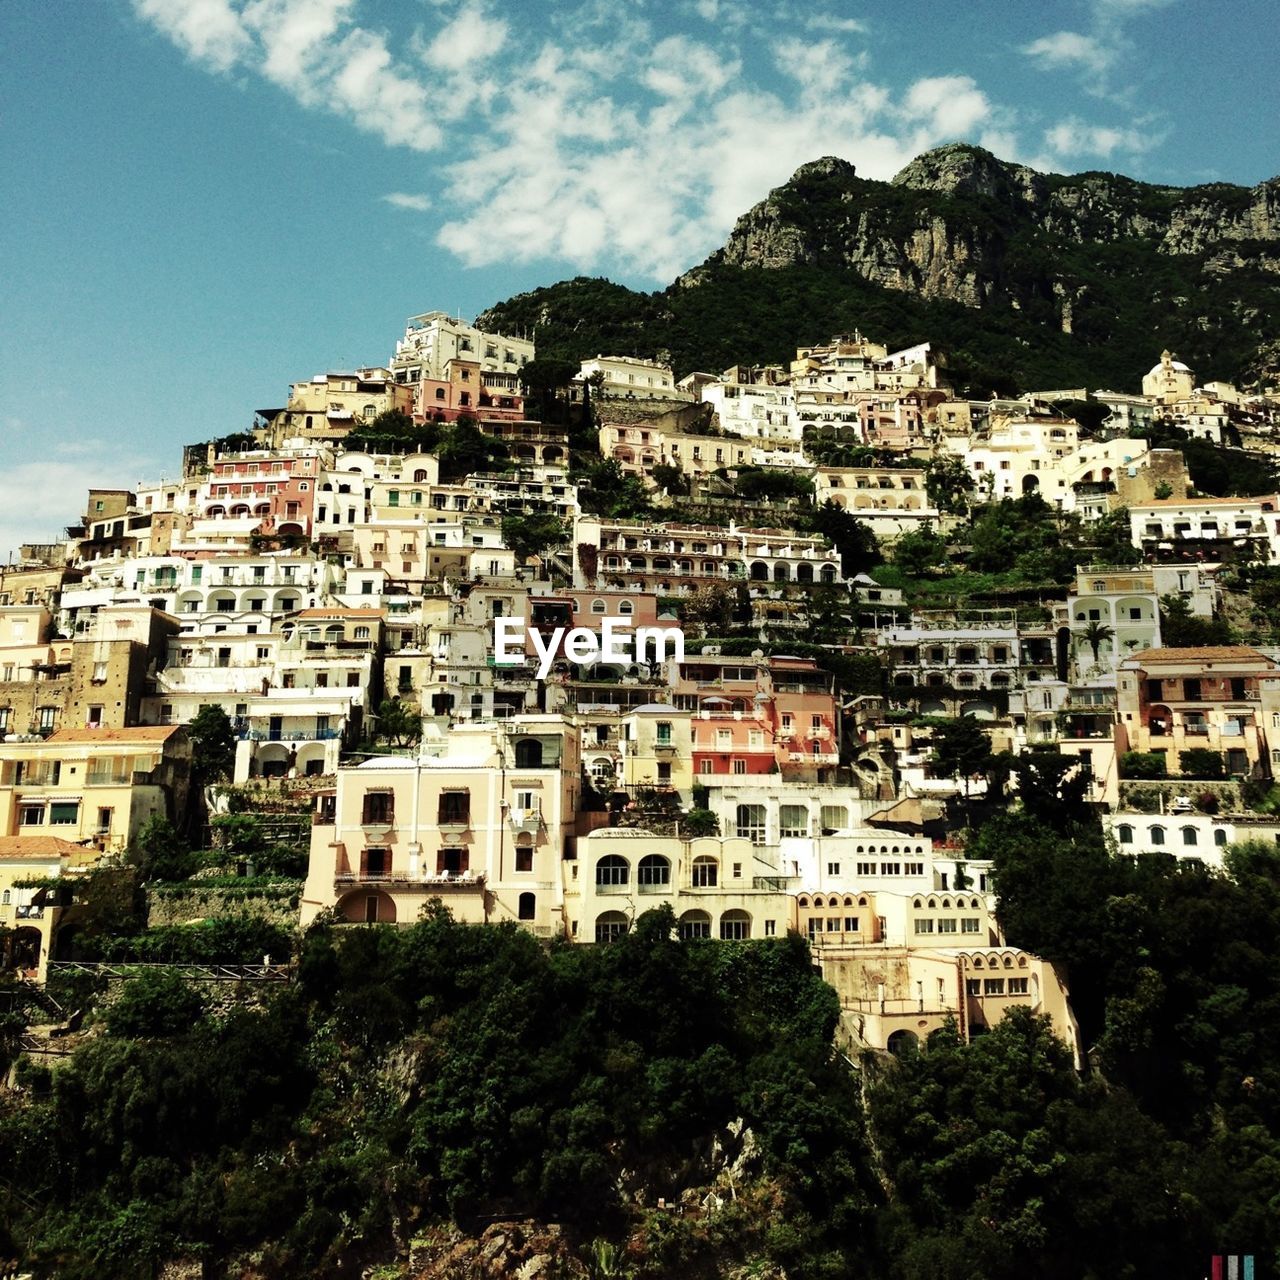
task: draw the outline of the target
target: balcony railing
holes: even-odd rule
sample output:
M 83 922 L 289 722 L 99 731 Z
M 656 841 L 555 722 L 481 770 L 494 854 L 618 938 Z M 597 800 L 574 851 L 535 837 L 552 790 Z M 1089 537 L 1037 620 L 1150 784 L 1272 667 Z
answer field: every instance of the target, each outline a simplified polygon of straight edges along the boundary
M 246 729 L 238 731 L 237 737 L 242 740 L 278 742 L 297 741 L 326 741 L 341 738 L 341 729 L 308 730 L 283 728 L 278 730 Z

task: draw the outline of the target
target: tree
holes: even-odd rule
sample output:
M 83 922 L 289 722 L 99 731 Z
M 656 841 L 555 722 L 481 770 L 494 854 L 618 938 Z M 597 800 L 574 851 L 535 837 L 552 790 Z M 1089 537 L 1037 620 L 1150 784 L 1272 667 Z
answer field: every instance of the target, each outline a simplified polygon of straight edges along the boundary
M 127 980 L 120 995 L 107 1010 L 107 1026 L 113 1036 L 143 1038 L 173 1036 L 188 1032 L 203 1012 L 204 1002 L 198 990 L 174 970 L 160 970 Z
M 1182 595 L 1170 594 L 1160 597 L 1161 638 L 1165 647 L 1199 647 L 1229 644 L 1233 643 L 1235 637 L 1231 627 L 1222 619 L 1201 617 L 1193 614 L 1189 600 Z
M 881 562 L 882 558 L 873 532 L 867 524 L 854 518 L 841 506 L 829 500 L 819 507 L 811 508 L 805 515 L 797 517 L 797 525 L 802 522 L 808 532 L 817 533 L 827 538 L 840 554 L 843 576 L 852 577 L 873 567 Z
M 209 704 L 201 708 L 186 728 L 192 744 L 192 766 L 197 775 L 206 782 L 224 779 L 230 775 L 234 766 L 236 750 L 236 737 L 226 712 L 220 704 Z
M 397 698 L 381 701 L 376 716 L 376 738 L 399 747 L 418 741 L 421 736 L 421 714 L 418 708 L 411 703 L 403 702 Z
M 905 573 L 913 577 L 927 577 L 936 569 L 945 568 L 947 564 L 947 543 L 928 523 L 919 528 L 903 533 L 892 545 L 893 560 Z
M 461 479 L 477 472 L 506 469 L 508 453 L 506 445 L 499 439 L 484 434 L 471 419 L 460 418 L 442 432 L 436 452 L 440 465 L 440 477 L 442 481 Z
M 929 500 L 940 512 L 962 515 L 968 512 L 975 490 L 972 475 L 962 459 L 953 455 L 931 459 L 926 468 L 926 490 Z
M 129 851 L 128 861 L 137 867 L 142 880 L 163 880 L 174 881 L 186 879 L 196 867 L 198 860 L 190 851 L 186 840 L 177 832 L 168 818 L 156 813 L 145 824 Z
M 535 513 L 527 515 L 507 515 L 503 517 L 501 526 L 504 544 L 514 551 L 519 561 L 524 562 L 534 556 L 540 556 L 552 548 L 564 545 L 568 538 L 570 531 L 566 523 L 550 513 Z
M 1086 626 L 1082 628 L 1078 636 L 1078 641 L 1089 645 L 1091 649 L 1094 663 L 1098 663 L 1102 644 L 1115 638 L 1115 629 L 1099 620 L 1095 619 L 1089 621 Z
M 962 717 L 935 728 L 933 732 L 933 765 L 946 778 L 964 777 L 966 796 L 973 776 L 985 776 L 990 768 L 993 758 L 989 736 L 982 728 L 980 722 L 971 717 Z
M 689 491 L 689 483 L 682 470 L 678 465 L 662 463 L 653 466 L 649 473 L 651 478 L 660 490 L 665 491 L 668 495 L 677 496 L 687 495 Z

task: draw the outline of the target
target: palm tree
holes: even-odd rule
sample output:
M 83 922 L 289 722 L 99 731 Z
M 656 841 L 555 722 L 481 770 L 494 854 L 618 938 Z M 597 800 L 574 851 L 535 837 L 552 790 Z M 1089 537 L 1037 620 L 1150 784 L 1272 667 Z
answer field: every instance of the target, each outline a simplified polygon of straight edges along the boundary
M 1114 629 L 1106 624 L 1096 620 L 1089 622 L 1080 633 L 1078 639 L 1090 646 L 1095 664 L 1099 661 L 1100 649 L 1104 642 L 1114 639 L 1115 633 Z

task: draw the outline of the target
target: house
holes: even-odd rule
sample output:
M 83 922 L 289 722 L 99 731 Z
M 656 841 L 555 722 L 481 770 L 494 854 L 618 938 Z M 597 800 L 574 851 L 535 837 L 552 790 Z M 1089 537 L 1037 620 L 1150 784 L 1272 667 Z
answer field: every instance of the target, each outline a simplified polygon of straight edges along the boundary
M 557 716 L 517 716 L 502 722 L 455 723 L 444 735 L 426 737 L 415 755 L 373 757 L 358 765 L 338 769 L 334 790 L 320 794 L 300 914 L 304 927 L 322 911 L 332 910 L 347 923 L 412 923 L 431 900 L 438 897 L 463 922 L 516 921 L 543 937 L 564 934 L 561 862 L 572 849 L 581 784 L 579 735 L 573 725 Z
M 123 853 L 151 817 L 162 816 L 180 825 L 184 818 L 190 774 L 191 746 L 183 727 L 61 729 L 42 741 L 0 743 L 0 836 L 51 836 L 106 853 Z
M 1141 651 L 1119 663 L 1117 751 L 1162 754 L 1169 774 L 1184 774 L 1182 754 L 1192 750 L 1207 751 L 1220 757 L 1228 775 L 1263 776 L 1270 773 L 1267 733 L 1262 724 L 1262 690 L 1264 681 L 1277 670 L 1277 663 L 1254 649 L 1240 645 L 1193 648 L 1158 648 Z

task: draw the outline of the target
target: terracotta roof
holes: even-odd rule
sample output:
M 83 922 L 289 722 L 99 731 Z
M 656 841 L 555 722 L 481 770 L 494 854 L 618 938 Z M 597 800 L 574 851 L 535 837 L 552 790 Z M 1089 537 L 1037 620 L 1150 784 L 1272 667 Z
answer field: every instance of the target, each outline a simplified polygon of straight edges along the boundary
M 383 618 L 384 610 L 372 608 L 308 608 L 298 612 L 295 616 L 299 618 Z
M 76 743 L 89 744 L 105 742 L 138 743 L 164 742 L 181 729 L 180 725 L 163 726 L 145 726 L 125 728 L 105 728 L 63 729 L 52 734 L 46 741 L 52 743 Z
M 1134 653 L 1126 662 L 1172 662 L 1189 663 L 1215 661 L 1262 661 L 1274 667 L 1273 661 L 1257 650 L 1246 646 L 1208 646 L 1200 647 L 1147 649 Z
M 81 854 L 85 852 L 84 847 L 57 837 L 47 836 L 9 836 L 0 838 L 0 861 L 23 858 L 42 859 L 50 859 Z

